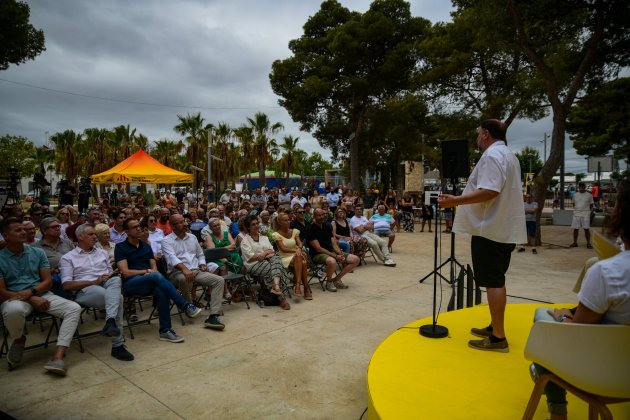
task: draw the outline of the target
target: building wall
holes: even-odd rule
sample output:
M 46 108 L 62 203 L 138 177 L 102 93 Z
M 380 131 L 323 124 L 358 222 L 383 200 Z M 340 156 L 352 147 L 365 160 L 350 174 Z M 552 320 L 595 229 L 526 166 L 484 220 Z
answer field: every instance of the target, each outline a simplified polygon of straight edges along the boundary
M 405 161 L 405 191 L 415 192 L 419 192 L 423 191 L 423 175 L 424 169 L 422 163 L 418 161 Z

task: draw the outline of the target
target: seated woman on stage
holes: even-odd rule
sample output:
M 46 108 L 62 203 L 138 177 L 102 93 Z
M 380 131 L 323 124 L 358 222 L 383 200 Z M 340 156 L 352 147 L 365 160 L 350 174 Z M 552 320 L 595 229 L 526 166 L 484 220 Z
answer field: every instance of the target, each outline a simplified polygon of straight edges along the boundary
M 226 248 L 230 251 L 230 255 L 225 262 L 223 261 L 214 261 L 220 268 L 220 274 L 227 274 L 226 262 L 231 266 L 233 272 L 238 273 L 243 269 L 243 261 L 236 248 L 236 243 L 229 232 L 223 232 L 219 218 L 211 218 L 208 223 L 211 233 L 206 236 L 205 243 L 206 249 L 222 248 Z
M 578 294 L 579 303 L 576 309 L 557 309 L 552 312 L 554 319 L 559 322 L 569 322 L 587 324 L 615 324 L 630 325 L 630 180 L 625 180 L 619 189 L 616 205 L 611 216 L 610 228 L 612 235 L 619 235 L 623 241 L 626 250 L 608 259 L 602 260 L 592 266 L 587 272 L 581 288 Z M 550 412 L 552 420 L 567 419 L 567 408 L 566 391 L 550 381 L 545 388 L 548 408 Z M 535 380 L 537 376 L 547 372 L 546 368 L 533 363 L 530 367 L 531 376 Z M 547 308 L 539 308 L 536 315 L 536 319 L 545 319 L 541 312 Z M 588 341 L 588 336 L 583 338 Z
M 241 247 L 244 264 L 249 274 L 262 278 L 262 279 L 271 292 L 279 297 L 282 309 L 289 310 L 290 306 L 283 293 L 281 285 L 281 280 L 286 274 L 281 258 L 276 255 L 271 244 L 266 236 L 259 233 L 258 229 L 259 221 L 257 216 L 249 215 L 243 219 L 243 226 L 247 232 L 244 237 L 241 243 Z
M 312 300 L 312 292 L 308 284 L 307 275 L 307 264 L 306 259 L 302 252 L 302 243 L 299 237 L 300 231 L 289 227 L 289 217 L 286 211 L 278 214 L 274 220 L 273 232 L 272 237 L 279 250 L 279 256 L 285 269 L 291 268 L 294 273 L 294 291 L 297 296 L 301 296 L 301 285 L 304 285 L 304 298 L 307 300 Z

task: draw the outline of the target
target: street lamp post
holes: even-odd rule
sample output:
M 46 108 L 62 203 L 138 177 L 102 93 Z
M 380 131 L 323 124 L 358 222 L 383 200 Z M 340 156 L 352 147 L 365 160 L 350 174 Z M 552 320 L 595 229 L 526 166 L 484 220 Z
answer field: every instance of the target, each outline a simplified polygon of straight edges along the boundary
M 543 143 L 543 149 L 544 161 L 546 164 L 547 156 L 547 141 L 548 135 L 545 131 L 543 140 L 540 140 L 540 143 Z
M 199 198 L 199 194 L 197 186 L 197 174 L 195 173 L 193 177 L 193 188 L 195 200 L 195 208 L 198 208 Z M 193 171 L 199 172 L 203 172 L 203 169 L 198 167 L 194 165 L 191 165 L 191 169 L 193 169 Z

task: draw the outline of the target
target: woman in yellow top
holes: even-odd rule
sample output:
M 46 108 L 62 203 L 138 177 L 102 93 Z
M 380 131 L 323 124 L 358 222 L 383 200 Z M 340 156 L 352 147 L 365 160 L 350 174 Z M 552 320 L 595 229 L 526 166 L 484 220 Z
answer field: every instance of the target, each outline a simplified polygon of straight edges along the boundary
M 274 221 L 273 229 L 276 231 L 272 234 L 272 238 L 278 248 L 278 253 L 282 261 L 283 266 L 287 269 L 291 268 L 294 274 L 294 292 L 298 297 L 302 294 L 300 285 L 304 285 L 304 299 L 308 300 L 312 300 L 312 292 L 308 284 L 307 275 L 307 263 L 305 257 L 302 252 L 302 243 L 299 237 L 299 229 L 290 229 L 289 215 L 283 212 L 278 214 Z

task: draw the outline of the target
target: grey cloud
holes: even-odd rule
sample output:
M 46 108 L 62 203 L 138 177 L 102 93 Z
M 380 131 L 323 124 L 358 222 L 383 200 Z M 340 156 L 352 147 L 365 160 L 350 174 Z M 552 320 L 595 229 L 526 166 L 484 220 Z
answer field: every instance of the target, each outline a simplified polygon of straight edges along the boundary
M 268 77 L 273 60 L 288 57 L 288 41 L 301 36 L 303 23 L 320 8 L 321 0 L 195 0 L 174 1 L 162 0 L 140 1 L 108 0 L 29 0 L 32 24 L 45 31 L 47 50 L 35 60 L 2 72 L 1 78 L 80 94 L 150 103 L 188 106 L 192 108 L 159 107 L 105 101 L 44 91 L 0 82 L 0 132 L 26 136 L 37 144 L 43 144 L 46 130 L 51 134 L 67 129 L 81 131 L 90 127 L 110 128 L 122 124 L 129 124 L 153 140 L 179 137 L 173 130 L 178 115 L 200 112 L 207 122 L 218 123 L 224 121 L 235 127 L 243 124 L 258 111 L 266 112 L 272 122 L 281 121 L 285 127 L 283 134 L 301 138 L 299 146 L 308 152 L 318 151 L 329 157 L 329 152 L 321 149 L 309 133 L 301 132 L 285 110 L 277 107 L 277 99 L 270 87 Z M 548 122 L 531 123 L 518 121 L 511 130 L 514 147 L 535 146 L 545 130 L 550 131 L 552 125 Z M 426 16 L 430 21 L 449 20 L 450 1 L 412 0 L 412 14 Z M 351 10 L 365 11 L 370 3 L 364 0 L 341 0 Z M 571 155 L 572 149 L 567 149 L 567 158 L 579 165 L 582 158 Z M 224 109 L 196 109 L 191 106 L 218 107 Z

